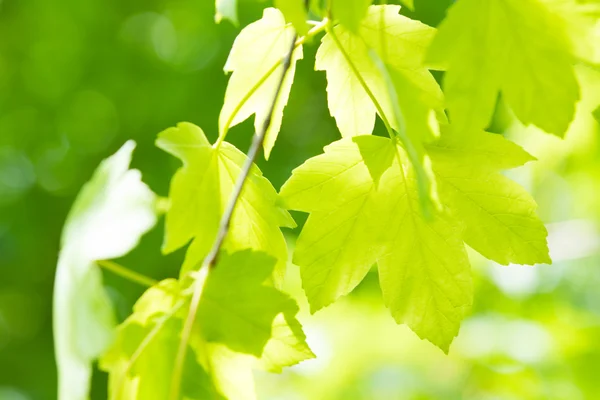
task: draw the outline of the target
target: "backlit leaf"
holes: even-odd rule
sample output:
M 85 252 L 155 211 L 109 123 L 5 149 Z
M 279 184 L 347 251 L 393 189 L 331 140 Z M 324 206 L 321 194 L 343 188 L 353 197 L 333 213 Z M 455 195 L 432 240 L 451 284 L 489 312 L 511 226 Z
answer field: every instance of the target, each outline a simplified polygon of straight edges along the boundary
M 216 10 L 215 15 L 215 20 L 218 24 L 224 19 L 230 20 L 233 24 L 238 25 L 237 6 L 237 0 L 215 0 L 215 6 Z
M 504 99 L 522 123 L 535 125 L 550 133 L 562 136 L 573 118 L 576 103 L 579 98 L 579 89 L 573 69 L 573 55 L 563 21 L 548 8 L 546 4 L 538 0 L 461 0 L 452 6 L 428 52 L 428 62 L 433 66 L 447 70 L 444 80 L 444 89 L 452 123 L 458 131 L 474 132 L 486 128 L 492 116 L 498 93 L 502 93 Z
M 143 182 L 139 171 L 128 169 L 135 143 L 127 142 L 116 154 L 102 162 L 91 179 L 83 188 L 71 210 L 62 237 L 62 246 L 57 268 L 54 292 L 54 339 L 59 378 L 59 400 L 87 400 L 93 361 L 112 343 L 116 323 L 111 303 L 102 285 L 102 274 L 95 261 L 123 256 L 136 246 L 141 236 L 155 224 L 155 196 Z
M 292 365 L 314 356 L 307 345 L 299 323 L 295 318 L 298 308 L 292 299 L 265 283 L 272 273 L 276 260 L 265 254 L 248 250 L 230 254 L 222 253 L 218 263 L 206 276 L 195 324 L 189 343 L 183 371 L 181 393 L 184 399 L 255 399 L 252 367 L 264 365 L 267 357 L 269 370 L 280 371 L 282 367 Z M 164 281 L 147 291 L 137 302 L 132 315 L 120 326 L 117 340 L 101 361 L 101 367 L 108 372 L 111 400 L 150 399 L 166 399 L 171 391 L 172 375 L 183 324 L 188 312 L 189 300 L 182 293 L 179 283 L 173 279 Z M 277 346 L 278 354 L 268 349 L 272 341 L 285 342 L 286 346 Z M 282 332 L 295 332 L 291 335 L 282 335 Z M 280 315 L 288 322 L 283 324 Z
M 275 0 L 275 6 L 281 11 L 284 16 L 286 21 L 292 24 L 299 35 L 305 35 L 308 31 L 308 29 L 306 21 L 308 17 L 306 8 L 304 0 Z
M 227 88 L 223 107 L 219 117 L 219 130 L 222 138 L 231 127 L 237 125 L 255 114 L 255 129 L 259 129 L 267 118 L 273 101 L 273 97 L 283 71 L 282 61 L 288 52 L 295 33 L 293 27 L 286 25 L 284 17 L 280 11 L 274 8 L 266 8 L 262 18 L 244 28 L 236 38 L 224 68 L 226 72 L 232 72 Z M 292 54 L 291 65 L 288 71 L 276 102 L 270 125 L 265 137 L 264 145 L 265 157 L 268 159 L 280 129 L 283 115 L 283 111 L 288 99 L 294 77 L 296 61 L 303 57 L 302 46 L 298 46 Z
M 534 213 L 535 204 L 520 187 L 499 174 L 498 169 L 518 166 L 532 158 L 517 146 L 491 134 L 481 132 L 479 137 L 453 134 L 447 127 L 439 141 L 429 145 L 436 179 L 444 183 L 440 195 L 446 210 L 437 213 L 430 219 L 424 218 L 419 206 L 417 184 L 414 169 L 402 147 L 392 140 L 374 136 L 361 136 L 343 139 L 326 147 L 324 154 L 310 159 L 297 169 L 280 191 L 287 207 L 310 214 L 297 242 L 293 260 L 300 267 L 303 285 L 313 312 L 329 304 L 356 287 L 375 262 L 379 265 L 380 280 L 385 302 L 398 323 L 407 323 L 421 338 L 425 338 L 447 352 L 452 339 L 457 335 L 461 321 L 471 304 L 472 292 L 469 263 L 464 248 L 464 241 L 486 256 L 499 262 L 533 263 L 549 262 L 545 228 Z
M 166 230 L 163 251 L 169 253 L 183 246 L 192 240 L 183 268 L 184 272 L 199 266 L 206 255 L 216 237 L 220 218 L 229 199 L 246 156 L 231 144 L 223 141 L 218 147 L 210 145 L 203 131 L 198 127 L 189 123 L 181 123 L 176 127 L 170 128 L 159 134 L 157 146 L 182 160 L 183 166 L 175 174 L 172 180 L 169 198 L 170 207 L 166 215 Z M 287 256 L 287 249 L 284 237 L 279 227 L 294 227 L 295 223 L 287 211 L 277 206 L 278 194 L 256 166 L 254 166 L 246 183 L 243 192 L 234 212 L 229 233 L 224 244 L 224 249 L 231 251 L 247 249 L 261 250 L 276 258 L 275 281 L 280 282 L 284 275 Z
M 367 13 L 368 9 L 373 0 L 331 0 L 331 11 L 334 18 L 340 21 L 340 23 L 353 32 L 357 32 L 363 19 Z

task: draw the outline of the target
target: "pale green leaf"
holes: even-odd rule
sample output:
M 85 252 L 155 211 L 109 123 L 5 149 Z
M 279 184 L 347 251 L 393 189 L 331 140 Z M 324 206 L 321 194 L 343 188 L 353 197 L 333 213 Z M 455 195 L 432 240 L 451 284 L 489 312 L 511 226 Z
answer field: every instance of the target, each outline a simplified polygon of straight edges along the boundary
M 198 312 L 188 347 L 183 372 L 181 392 L 184 399 L 209 399 L 250 400 L 255 399 L 252 368 L 258 364 L 280 372 L 282 367 L 292 365 L 313 356 L 305 341 L 305 337 L 295 315 L 299 309 L 294 301 L 281 292 L 265 284 L 273 269 L 275 259 L 265 254 L 247 250 L 231 254 L 222 253 L 216 266 L 206 275 Z M 120 326 L 117 340 L 101 361 L 101 367 L 109 373 L 110 400 L 151 399 L 167 399 L 171 389 L 172 376 L 183 324 L 189 309 L 189 299 L 183 296 L 178 282 L 172 279 L 164 281 L 147 291 L 136 303 L 133 314 Z M 272 342 L 282 344 L 273 347 Z
M 170 128 L 159 134 L 157 146 L 179 158 L 184 163 L 172 179 L 170 193 L 170 207 L 166 215 L 166 230 L 163 251 L 169 253 L 185 245 L 193 239 L 188 251 L 183 268 L 184 272 L 199 266 L 216 237 L 220 218 L 228 202 L 246 157 L 242 152 L 227 142 L 223 142 L 218 146 L 211 146 L 200 128 L 190 123 L 181 123 L 176 127 Z M 233 215 L 229 231 L 223 248 L 231 252 L 249 248 L 263 251 L 276 258 L 275 282 L 281 282 L 284 274 L 287 258 L 287 249 L 284 237 L 279 227 L 294 227 L 295 223 L 288 212 L 278 206 L 278 194 L 256 166 L 253 167 Z
M 367 11 L 373 0 L 331 0 L 331 12 L 334 18 L 351 31 L 354 32 L 358 32 L 361 22 L 367 13 Z
M 276 316 L 280 313 L 295 315 L 298 309 L 293 300 L 273 287 L 263 284 L 272 274 L 276 259 L 264 253 L 253 253 L 250 249 L 231 254 L 221 253 L 218 264 L 209 274 L 206 279 L 198 312 L 199 328 L 203 337 L 209 342 L 220 342 L 237 352 L 250 354 L 260 357 L 267 342 L 271 336 L 271 327 Z
M 459 132 L 452 126 L 444 125 L 442 130 L 443 134 L 439 140 L 433 143 L 427 144 L 427 149 L 430 155 L 435 156 L 438 161 L 445 160 L 450 163 L 462 160 L 469 165 L 469 169 L 473 166 L 480 168 L 487 167 L 497 169 L 511 169 L 521 166 L 530 161 L 537 160 L 533 156 L 516 144 L 506 139 L 501 135 L 497 134 L 493 134 L 483 131 L 478 132 L 474 135 L 472 133 Z
M 563 21 L 574 55 L 580 59 L 593 64 L 600 64 L 600 1 L 596 0 L 540 0 L 547 6 L 550 11 Z
M 82 400 L 88 398 L 92 363 L 112 342 L 116 323 L 110 301 L 102 285 L 102 274 L 95 261 L 123 256 L 136 246 L 141 236 L 155 224 L 155 196 L 143 182 L 139 171 L 128 169 L 135 143 L 127 142 L 116 154 L 101 163 L 93 177 L 83 188 L 71 210 L 62 237 L 62 245 L 57 268 L 54 292 L 53 317 L 55 348 L 59 378 L 59 400 Z
M 304 0 L 275 0 L 274 5 L 281 11 L 284 16 L 286 21 L 292 24 L 299 35 L 305 35 L 308 31 L 308 26 L 306 22 L 308 18 L 308 16 Z
M 255 113 L 255 129 L 259 129 L 267 118 L 272 105 L 275 92 L 283 72 L 282 60 L 286 57 L 295 34 L 293 27 L 286 24 L 284 17 L 280 11 L 274 8 L 266 8 L 262 18 L 244 28 L 236 38 L 224 68 L 225 72 L 232 72 L 225 95 L 224 104 L 219 117 L 219 128 L 220 136 L 224 137 L 230 128 L 242 122 Z M 287 103 L 294 77 L 296 61 L 303 58 L 302 46 L 298 46 L 293 52 L 290 66 L 276 101 L 270 125 L 265 137 L 264 146 L 265 156 L 268 160 L 281 126 L 284 108 Z
M 441 139 L 428 146 L 437 180 L 444 183 L 440 191 L 445 210 L 425 219 L 420 208 L 415 169 L 402 147 L 391 140 L 374 136 L 361 136 L 343 139 L 326 147 L 324 154 L 310 159 L 295 170 L 280 192 L 288 208 L 311 213 L 297 241 L 293 260 L 300 268 L 303 285 L 313 312 L 329 304 L 352 290 L 362 280 L 373 264 L 378 263 L 384 300 L 397 322 L 408 324 L 421 338 L 425 338 L 447 352 L 452 339 L 457 335 L 461 321 L 471 305 L 472 291 L 468 261 L 464 247 L 464 241 L 486 256 L 499 262 L 539 263 L 549 261 L 545 229 L 535 214 L 535 204 L 519 186 L 499 174 L 500 169 L 518 166 L 532 159 L 524 150 L 496 135 L 480 132 L 479 136 L 455 134 L 445 127 Z M 448 186 L 450 181 L 457 189 L 453 192 Z
M 183 311 L 173 314 L 172 311 L 179 301 L 183 301 L 179 294 L 180 288 L 175 280 L 166 280 L 151 288 L 140 298 L 134 307 L 134 313 L 119 327 L 117 338 L 111 348 L 101 359 L 100 367 L 109 373 L 109 400 L 163 400 L 169 398 L 173 370 L 179 345 L 184 315 Z M 183 372 L 181 393 L 184 399 L 226 399 L 213 382 L 207 368 L 201 363 L 206 355 L 199 353 L 198 349 L 188 346 Z
M 379 137 L 359 136 L 351 139 L 344 139 L 326 147 L 325 154 L 310 159 L 294 171 L 292 176 L 281 189 L 281 194 L 288 208 L 310 213 L 296 244 L 293 261 L 300 268 L 303 285 L 313 312 L 331 303 L 340 296 L 348 293 L 361 281 L 374 263 L 384 254 L 386 234 L 384 227 L 394 208 L 393 199 L 378 192 L 387 188 L 390 174 L 385 175 L 392 163 L 394 149 L 389 140 Z
M 417 333 L 447 351 L 447 346 L 457 333 L 463 314 L 457 311 L 469 308 L 472 296 L 469 275 L 469 268 L 459 230 L 439 214 L 431 221 L 424 218 L 419 206 L 412 166 L 401 148 L 391 140 L 374 136 L 360 136 L 349 139 L 344 139 L 326 147 L 325 154 L 311 159 L 297 169 L 281 191 L 288 207 L 311 213 L 296 243 L 294 263 L 300 266 L 303 285 L 313 312 L 329 304 L 340 296 L 348 293 L 362 280 L 373 264 L 380 262 L 381 284 L 387 304 L 398 321 L 406 323 Z M 412 247 L 404 252 L 395 251 L 403 240 Z M 413 310 L 421 310 L 428 318 L 421 320 L 415 317 Z M 394 288 L 404 286 L 403 297 L 399 297 Z M 421 284 L 419 292 L 410 290 L 411 284 Z M 441 332 L 437 327 L 443 319 L 446 326 Z M 452 237 L 452 241 L 440 239 L 442 234 Z M 433 312 L 425 314 L 427 307 L 437 307 Z M 430 296 L 431 305 L 423 300 L 426 295 Z M 401 277 L 411 277 L 408 282 L 400 281 Z
M 444 90 L 452 124 L 460 131 L 473 132 L 486 128 L 492 116 L 498 93 L 502 93 L 504 99 L 522 123 L 535 125 L 550 133 L 562 136 L 573 118 L 576 103 L 579 98 L 579 89 L 573 69 L 573 56 L 563 21 L 548 8 L 546 4 L 538 0 L 461 0 L 452 6 L 428 52 L 428 61 L 432 66 L 447 70 L 444 80 Z
M 277 314 L 272 325 L 271 337 L 266 344 L 257 365 L 261 368 L 271 372 L 280 373 L 286 367 L 295 365 L 302 361 L 316 357 L 306 342 L 306 337 L 299 322 L 291 312 Z
M 464 241 L 471 247 L 486 257 L 504 265 L 511 263 L 522 264 L 551 263 L 548 251 L 546 228 L 535 213 L 537 206 L 534 200 L 522 187 L 499 173 L 499 169 L 519 166 L 533 158 L 516 145 L 504 139 L 500 136 L 483 132 L 478 135 L 472 135 L 458 139 L 449 131 L 430 151 L 434 170 L 436 175 L 440 194 L 458 219 L 465 223 Z M 456 149 L 448 153 L 448 149 Z
M 216 10 L 215 15 L 215 20 L 218 24 L 224 19 L 230 20 L 233 24 L 238 25 L 237 0 L 215 0 L 215 6 Z
M 433 76 L 422 65 L 424 53 L 435 33 L 435 29 L 398 14 L 400 6 L 371 6 L 356 36 L 341 26 L 334 27 L 335 36 L 329 34 L 324 37 L 317 53 L 315 69 L 326 71 L 329 113 L 334 117 L 343 137 L 369 134 L 373 131 L 376 113 L 381 111 L 396 131 L 405 130 L 410 137 L 418 141 L 430 139 L 436 135 L 435 119 L 430 117 L 433 112 L 441 113 L 443 109 L 443 95 Z M 397 101 L 404 115 L 403 121 L 398 120 L 385 78 L 369 53 L 371 48 L 384 63 L 397 92 Z M 362 79 L 372 94 L 372 99 L 359 80 Z M 373 102 L 373 97 L 380 104 L 380 111 Z
M 324 37 L 316 58 L 316 69 L 326 71 L 328 84 L 327 88 L 330 113 L 334 117 L 343 137 L 369 134 L 373 131 L 376 111 L 387 125 L 395 131 L 404 145 L 418 174 L 420 206 L 428 215 L 431 211 L 431 202 L 438 206 L 437 196 L 422 143 L 432 140 L 439 132 L 436 114 L 443 120 L 443 95 L 433 76 L 421 65 L 425 50 L 434 34 L 434 29 L 398 14 L 400 6 L 371 6 L 357 34 L 352 33 L 341 26 L 337 26 Z
M 379 273 L 384 302 L 397 322 L 406 324 L 420 337 L 428 340 L 447 353 L 454 337 L 458 335 L 460 323 L 471 307 L 473 294 L 469 263 L 461 237 L 460 224 L 444 215 L 436 215 L 434 220 L 424 220 L 418 207 L 415 184 L 409 168 L 405 168 L 403 181 L 396 189 L 401 200 L 397 202 L 394 214 L 391 214 L 389 231 L 390 239 L 388 253 L 379 259 Z
M 210 273 L 206 279 L 198 312 L 198 329 L 202 337 L 209 343 L 218 342 L 239 353 L 250 354 L 257 358 L 261 367 L 279 373 L 283 367 L 292 365 L 315 356 L 307 345 L 299 322 L 294 318 L 299 309 L 295 302 L 285 294 L 265 283 L 272 274 L 276 260 L 264 253 L 246 250 L 231 254 L 221 253 L 218 264 Z

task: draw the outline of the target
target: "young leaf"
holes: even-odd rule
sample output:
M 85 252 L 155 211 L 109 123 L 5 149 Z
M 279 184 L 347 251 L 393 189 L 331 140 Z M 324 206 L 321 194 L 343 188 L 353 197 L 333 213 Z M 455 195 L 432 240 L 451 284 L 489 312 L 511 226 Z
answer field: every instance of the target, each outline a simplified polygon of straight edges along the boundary
M 217 265 L 207 276 L 198 314 L 185 361 L 181 393 L 185 399 L 255 399 L 252 367 L 261 364 L 266 357 L 271 370 L 280 371 L 282 367 L 295 364 L 313 356 L 305 341 L 305 337 L 295 316 L 298 309 L 293 300 L 264 282 L 271 274 L 276 260 L 265 254 L 247 250 L 231 254 L 223 253 Z M 170 393 L 171 377 L 184 318 L 189 304 L 182 295 L 179 282 L 167 279 L 148 291 L 138 300 L 133 313 L 119 328 L 118 339 L 101 361 L 101 367 L 110 373 L 111 400 L 148 399 L 166 399 Z M 287 347 L 280 347 L 283 353 L 268 352 L 269 344 L 274 341 L 287 343 Z M 294 332 L 293 336 L 280 337 L 282 331 L 279 316 L 284 316 L 289 323 L 284 324 L 284 332 Z
M 203 132 L 199 127 L 189 123 L 180 123 L 177 127 L 169 128 L 158 135 L 157 146 L 183 161 L 183 167 L 176 172 L 172 180 L 169 198 L 171 205 L 166 215 L 166 231 L 163 252 L 169 253 L 185 245 L 192 239 L 183 268 L 184 272 L 194 268 L 203 260 L 215 238 L 218 228 L 220 218 L 232 191 L 246 156 L 232 145 L 224 141 L 218 146 L 211 146 Z M 255 165 L 246 183 L 240 200 L 234 212 L 229 232 L 224 244 L 224 249 L 232 251 L 250 248 L 263 251 L 277 258 L 277 265 L 275 271 L 275 282 L 280 282 L 284 275 L 287 258 L 287 249 L 284 237 L 279 227 L 294 227 L 295 223 L 288 212 L 278 206 L 278 193 Z
M 224 68 L 226 72 L 232 72 L 227 88 L 223 107 L 219 117 L 219 128 L 221 140 L 226 134 L 229 129 L 255 114 L 255 126 L 257 130 L 268 116 L 274 93 L 278 84 L 283 69 L 282 62 L 288 50 L 295 33 L 293 27 L 286 25 L 284 17 L 280 11 L 274 8 L 266 8 L 261 19 L 244 28 L 236 38 Z M 302 46 L 298 46 L 292 55 L 290 68 L 284 80 L 264 142 L 265 159 L 268 158 L 281 126 L 283 111 L 288 99 L 294 77 L 296 61 L 303 58 Z
M 100 367 L 109 373 L 109 400 L 160 400 L 169 398 L 171 378 L 182 328 L 184 315 L 181 309 L 177 314 L 173 312 L 178 303 L 183 301 L 178 283 L 173 280 L 166 280 L 151 288 L 140 298 L 134 307 L 134 312 L 118 329 L 117 338 L 111 348 L 101 359 Z M 211 378 L 210 371 L 202 365 L 202 355 L 194 348 L 190 346 L 185 360 L 182 393 L 184 399 L 225 399 Z
M 328 84 L 327 88 L 329 109 L 344 137 L 372 133 L 377 111 L 391 136 L 397 134 L 403 144 L 416 171 L 421 209 L 429 216 L 433 203 L 439 208 L 434 182 L 428 169 L 426 157 L 422 143 L 433 139 L 439 131 L 434 113 L 443 116 L 443 95 L 433 77 L 422 65 L 423 51 L 433 37 L 434 29 L 399 15 L 400 6 L 371 6 L 357 36 L 338 25 L 325 36 L 317 54 L 316 69 L 326 71 Z
M 281 11 L 284 16 L 286 21 L 292 24 L 299 35 L 305 35 L 308 31 L 308 27 L 306 22 L 308 18 L 307 9 L 306 9 L 304 0 L 275 0 L 275 6 Z
M 295 315 L 298 309 L 294 301 L 275 288 L 263 284 L 272 274 L 276 259 L 264 253 L 256 253 L 246 250 L 230 255 L 226 253 L 220 255 L 218 265 L 208 276 L 203 290 L 197 318 L 202 336 L 209 342 L 219 342 L 225 344 L 232 350 L 260 357 L 266 344 L 270 337 L 273 320 L 280 313 Z
M 499 175 L 498 169 L 517 166 L 532 158 L 514 144 L 486 133 L 480 137 L 458 136 L 446 129 L 440 141 L 429 146 L 437 179 L 451 186 L 443 186 L 442 198 L 449 208 L 430 219 L 424 218 L 418 205 L 415 171 L 404 150 L 395 141 L 375 136 L 361 136 L 343 139 L 326 147 L 324 154 L 310 159 L 297 169 L 280 192 L 288 208 L 311 213 L 297 241 L 293 261 L 300 266 L 303 285 L 313 312 L 329 304 L 352 290 L 362 280 L 373 264 L 379 263 L 380 280 L 385 302 L 397 322 L 408 324 L 420 337 L 428 340 L 447 352 L 451 341 L 458 333 L 460 322 L 470 307 L 472 294 L 468 260 L 464 248 L 464 241 L 494 260 L 529 263 L 549 261 L 545 229 L 534 213 L 535 205 L 518 186 Z M 491 250 L 490 244 L 495 241 L 499 245 Z M 485 179 L 493 179 L 493 185 L 487 184 Z
M 562 22 L 558 16 L 552 13 L 544 3 L 538 0 L 461 0 L 453 5 L 428 51 L 428 63 L 441 69 L 448 68 L 443 84 L 452 123 L 458 131 L 474 132 L 485 128 L 491 120 L 498 93 L 500 92 L 519 120 L 525 124 L 533 124 L 550 133 L 560 136 L 564 134 L 574 116 L 575 105 L 579 97 L 579 89 L 573 69 L 573 59 L 569 42 Z
M 436 176 L 440 194 L 458 219 L 464 222 L 465 229 L 464 238 L 466 243 L 484 256 L 501 264 L 506 265 L 510 263 L 522 264 L 551 263 L 546 240 L 547 230 L 535 213 L 536 203 L 522 187 L 499 173 L 499 169 L 516 167 L 535 159 L 519 147 L 497 135 L 486 133 L 462 137 L 448 130 L 439 142 L 428 148 Z
M 92 363 L 112 342 L 116 323 L 110 301 L 102 285 L 102 274 L 95 261 L 123 256 L 135 247 L 141 235 L 148 231 L 155 223 L 155 196 L 143 182 L 139 171 L 128 169 L 135 143 L 130 140 L 116 154 L 102 162 L 89 182 L 85 185 L 73 206 L 64 229 L 54 288 L 54 339 L 59 378 L 59 400 L 82 400 L 88 398 Z
M 316 56 L 315 70 L 325 70 L 327 78 L 328 107 L 343 137 L 369 134 L 373 131 L 376 112 L 385 114 L 381 118 L 386 118 L 394 130 L 406 130 L 407 134 L 418 141 L 432 139 L 435 135 L 435 129 L 430 126 L 431 121 L 430 116 L 432 109 L 441 114 L 443 108 L 443 95 L 433 76 L 422 65 L 425 50 L 435 34 L 435 29 L 398 14 L 399 6 L 389 5 L 385 6 L 371 6 L 359 29 L 358 35 L 353 34 L 342 26 L 334 27 L 335 35 L 327 34 L 323 39 Z M 404 121 L 399 121 L 394 110 L 394 105 L 390 97 L 388 85 L 376 63 L 369 54 L 371 48 L 383 62 L 396 89 L 398 102 L 404 113 Z M 362 79 L 373 96 L 365 91 Z M 380 104 L 379 110 L 374 100 Z
M 352 32 L 358 32 L 361 22 L 365 16 L 369 7 L 373 0 L 331 0 L 331 10 L 333 17 Z
M 215 0 L 215 6 L 216 10 L 215 15 L 215 20 L 218 24 L 224 19 L 230 20 L 234 25 L 238 25 L 237 6 L 237 0 Z
M 415 332 L 447 351 L 449 343 L 458 332 L 463 310 L 469 309 L 472 295 L 468 265 L 458 226 L 440 215 L 428 222 L 420 211 L 412 166 L 400 147 L 392 140 L 374 136 L 359 136 L 349 139 L 343 139 L 326 147 L 323 155 L 310 159 L 295 171 L 290 179 L 282 188 L 282 196 L 290 208 L 311 213 L 296 243 L 294 263 L 300 266 L 303 285 L 313 312 L 331 303 L 337 298 L 350 292 L 364 277 L 374 263 L 380 261 L 381 284 L 387 304 L 398 321 L 407 323 Z M 402 286 L 402 298 L 398 297 L 395 289 Z M 401 241 L 403 252 L 395 251 Z M 411 286 L 417 284 L 419 291 L 413 291 Z M 429 307 L 435 307 L 435 312 L 427 313 Z M 437 329 L 443 321 L 444 330 Z M 427 315 L 427 319 L 417 317 Z

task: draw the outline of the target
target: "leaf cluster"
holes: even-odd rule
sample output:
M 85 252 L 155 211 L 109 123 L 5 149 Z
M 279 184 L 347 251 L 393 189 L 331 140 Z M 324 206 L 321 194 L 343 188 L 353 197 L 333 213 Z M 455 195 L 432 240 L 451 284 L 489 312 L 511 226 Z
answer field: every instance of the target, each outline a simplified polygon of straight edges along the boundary
M 371 5 L 371 0 L 327 1 L 275 0 L 275 8 L 266 8 L 261 19 L 243 28 L 235 41 L 223 70 L 231 74 L 219 120 L 218 140 L 211 144 L 200 127 L 185 122 L 159 133 L 156 145 L 182 162 L 172 179 L 168 199 L 159 203 L 135 170 L 128 170 L 133 144 L 128 142 L 117 154 L 103 162 L 79 196 L 66 225 L 55 288 L 55 332 L 61 399 L 86 399 L 92 362 L 100 358 L 100 367 L 110 373 L 110 399 L 254 399 L 252 368 L 276 372 L 313 356 L 296 315 L 300 308 L 281 290 L 289 257 L 282 229 L 297 226 L 288 210 L 309 213 L 290 260 L 298 266 L 312 313 L 350 293 L 376 264 L 385 304 L 396 322 L 406 324 L 419 336 L 447 352 L 474 300 L 467 246 L 501 265 L 550 263 L 546 228 L 536 214 L 536 203 L 526 191 L 502 172 L 536 159 L 503 135 L 487 132 L 499 95 L 519 121 L 562 137 L 570 125 L 580 96 L 575 63 L 598 64 L 596 45 L 580 34 L 592 23 L 578 17 L 576 3 L 545 0 L 461 0 L 454 5 L 438 30 L 400 14 L 400 5 Z M 303 46 L 325 31 L 316 53 L 315 70 L 326 72 L 328 108 L 342 137 L 295 169 L 279 193 L 253 163 L 245 176 L 245 163 L 255 161 L 225 140 L 230 129 L 254 115 L 256 131 L 266 126 L 263 147 L 267 160 L 275 146 L 294 79 L 296 63 L 303 59 Z M 131 250 L 164 210 L 165 218 L 164 254 L 188 246 L 179 278 L 154 283 L 137 302 L 130 317 L 117 327 L 101 278 L 102 260 L 117 258 Z M 235 0 L 216 0 L 217 19 L 237 20 Z M 387 136 L 373 135 L 377 118 L 381 119 Z M 216 242 L 217 262 L 204 263 Z M 432 70 L 443 71 L 442 85 L 435 79 Z M 230 201 L 235 202 L 231 218 L 225 212 Z M 218 237 L 222 226 L 227 227 L 222 244 Z M 242 191 L 235 192 L 241 178 Z

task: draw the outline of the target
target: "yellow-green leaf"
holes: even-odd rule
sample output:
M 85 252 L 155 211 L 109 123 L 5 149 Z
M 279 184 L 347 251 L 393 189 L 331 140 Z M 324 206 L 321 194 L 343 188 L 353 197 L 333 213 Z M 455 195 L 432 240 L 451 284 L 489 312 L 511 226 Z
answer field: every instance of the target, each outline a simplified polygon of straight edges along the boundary
M 170 207 L 166 215 L 166 230 L 163 251 L 169 253 L 183 246 L 192 240 L 183 268 L 183 273 L 198 266 L 206 255 L 216 237 L 220 218 L 228 202 L 246 157 L 242 152 L 227 142 L 223 142 L 218 146 L 211 146 L 203 132 L 199 127 L 189 123 L 181 123 L 176 127 L 170 128 L 159 134 L 156 145 L 183 161 L 183 166 L 175 174 L 172 180 L 169 197 Z M 277 266 L 275 270 L 275 282 L 281 282 L 284 274 L 287 257 L 287 249 L 284 237 L 279 227 L 294 227 L 295 224 L 289 213 L 278 206 L 278 194 L 258 168 L 253 166 L 233 215 L 229 232 L 223 248 L 230 251 L 248 249 L 261 250 L 277 259 Z
M 433 112 L 441 113 L 443 109 L 443 95 L 433 76 L 422 65 L 425 50 L 435 34 L 435 29 L 398 14 L 399 6 L 388 5 L 370 7 L 357 35 L 353 34 L 342 26 L 334 27 L 335 36 L 329 34 L 324 37 L 317 53 L 315 69 L 326 71 L 327 81 L 328 107 L 343 137 L 369 134 L 373 131 L 376 112 L 382 112 L 395 131 L 405 130 L 410 137 L 417 141 L 432 139 L 436 134 L 436 120 L 431 116 Z M 369 52 L 371 48 L 386 65 L 397 93 L 397 100 L 404 115 L 404 121 L 398 121 L 385 79 Z M 368 87 L 373 97 L 365 91 L 363 83 Z M 374 103 L 374 98 L 380 104 L 379 110 Z
M 292 24 L 299 35 L 305 35 L 308 31 L 307 19 L 308 17 L 307 11 L 304 0 L 275 0 L 274 5 L 281 11 L 284 16 L 286 21 Z
M 300 324 L 295 318 L 298 308 L 294 300 L 266 283 L 277 260 L 265 254 L 248 250 L 230 254 L 222 253 L 216 266 L 206 274 L 198 311 L 188 346 L 184 366 L 180 392 L 185 399 L 210 399 L 255 400 L 252 370 L 254 366 L 265 366 L 274 372 L 314 356 L 307 345 Z M 168 279 L 149 289 L 136 303 L 133 314 L 119 327 L 117 339 L 111 348 L 102 358 L 100 366 L 109 373 L 110 400 L 167 399 L 171 392 L 172 376 L 184 322 L 189 310 L 189 298 L 184 295 L 179 282 Z
M 215 15 L 215 20 L 218 24 L 224 19 L 230 20 L 234 25 L 238 25 L 237 6 L 237 0 L 215 0 L 215 6 L 216 10 Z
M 224 137 L 230 128 L 255 115 L 255 129 L 259 129 L 267 117 L 272 105 L 275 92 L 283 71 L 282 61 L 286 56 L 295 34 L 293 27 L 286 24 L 284 17 L 280 11 L 274 8 L 266 8 L 262 18 L 244 28 L 236 38 L 224 68 L 226 72 L 232 72 L 225 95 L 224 104 L 219 117 L 219 126 L 220 136 Z M 294 77 L 296 61 L 303 57 L 302 46 L 298 46 L 292 54 L 291 65 L 287 73 L 275 105 L 270 125 L 265 137 L 264 146 L 265 156 L 267 160 L 275 142 L 281 126 L 283 115 L 283 111 L 288 99 Z
M 363 19 L 366 15 L 368 9 L 372 2 L 372 0 L 331 0 L 331 10 L 333 17 L 352 32 L 357 32 Z
M 452 6 L 428 52 L 428 61 L 432 66 L 447 70 L 444 80 L 444 90 L 452 123 L 458 131 L 474 132 L 486 128 L 492 116 L 498 93 L 502 93 L 504 99 L 522 123 L 535 125 L 550 133 L 560 136 L 564 134 L 573 118 L 576 103 L 579 98 L 579 89 L 573 69 L 573 55 L 563 21 L 549 9 L 545 3 L 538 0 L 461 0 Z
M 308 219 L 297 241 L 293 260 L 300 268 L 303 285 L 313 312 L 331 303 L 357 286 L 374 264 L 378 264 L 384 300 L 396 320 L 409 325 L 420 337 L 428 340 L 447 352 L 472 301 L 472 286 L 464 243 L 468 244 L 489 258 L 502 263 L 510 262 L 528 264 L 549 262 L 545 228 L 535 213 L 535 203 L 520 187 L 500 174 L 499 170 L 518 166 L 532 159 L 524 150 L 498 136 L 480 132 L 476 135 L 457 134 L 445 127 L 439 140 L 427 146 L 432 162 L 432 167 L 440 186 L 440 197 L 445 209 L 425 219 L 419 205 L 417 174 L 405 151 L 396 141 L 376 136 L 361 136 L 345 138 L 326 147 L 324 154 L 312 158 L 296 169 L 282 188 L 281 194 L 288 208 L 310 213 Z

